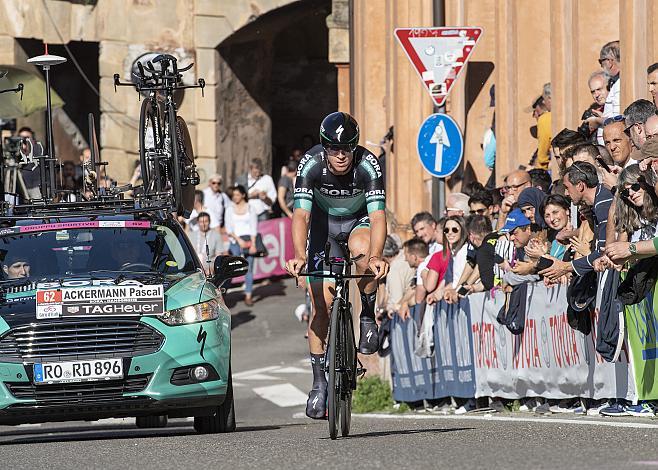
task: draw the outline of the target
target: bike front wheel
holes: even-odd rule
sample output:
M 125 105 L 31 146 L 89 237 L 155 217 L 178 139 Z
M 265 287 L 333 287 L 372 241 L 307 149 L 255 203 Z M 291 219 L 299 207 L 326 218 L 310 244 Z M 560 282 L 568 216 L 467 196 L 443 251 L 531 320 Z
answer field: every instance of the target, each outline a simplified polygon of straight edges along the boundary
M 174 209 L 178 215 L 184 215 L 184 208 L 182 195 L 181 172 L 179 160 L 179 148 L 177 126 L 176 114 L 173 106 L 167 106 L 166 112 L 169 142 L 169 160 L 168 164 L 170 176 L 169 184 L 171 189 L 174 202 Z
M 139 146 L 141 175 L 143 183 L 144 192 L 147 194 L 153 192 L 158 193 L 163 189 L 158 165 L 160 165 L 156 157 L 158 150 L 162 148 L 162 133 L 159 110 L 156 101 L 150 98 L 148 98 L 143 101 L 140 112 L 139 131 Z
M 341 359 L 342 345 L 340 340 L 341 336 L 341 330 L 340 326 L 343 307 L 341 299 L 334 299 L 331 312 L 329 338 L 327 349 L 326 367 L 328 368 L 328 377 L 327 400 L 329 430 L 330 438 L 333 440 L 337 438 L 340 419 L 341 406 L 340 406 L 342 386 Z

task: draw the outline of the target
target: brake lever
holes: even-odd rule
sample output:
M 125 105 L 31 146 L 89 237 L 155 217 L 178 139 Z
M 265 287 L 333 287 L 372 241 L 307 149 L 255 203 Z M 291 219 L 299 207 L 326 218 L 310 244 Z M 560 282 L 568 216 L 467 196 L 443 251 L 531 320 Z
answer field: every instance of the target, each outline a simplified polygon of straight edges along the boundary
M 198 80 L 198 84 L 201 89 L 202 94 L 202 98 L 205 97 L 204 91 L 205 85 L 206 84 L 204 79 L 203 78 L 199 78 Z

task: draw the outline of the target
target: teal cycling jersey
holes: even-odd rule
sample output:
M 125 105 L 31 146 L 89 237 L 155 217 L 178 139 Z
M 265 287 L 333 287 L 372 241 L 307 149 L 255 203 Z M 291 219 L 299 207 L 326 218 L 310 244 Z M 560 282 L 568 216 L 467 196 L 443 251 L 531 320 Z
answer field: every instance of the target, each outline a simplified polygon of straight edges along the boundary
M 305 154 L 298 167 L 294 195 L 294 208 L 300 208 L 310 212 L 317 208 L 331 216 L 350 217 L 385 209 L 385 192 L 382 169 L 376 157 L 365 148 L 359 146 L 353 151 L 354 158 L 352 169 L 344 175 L 336 175 L 329 171 L 324 148 L 320 145 L 316 145 Z

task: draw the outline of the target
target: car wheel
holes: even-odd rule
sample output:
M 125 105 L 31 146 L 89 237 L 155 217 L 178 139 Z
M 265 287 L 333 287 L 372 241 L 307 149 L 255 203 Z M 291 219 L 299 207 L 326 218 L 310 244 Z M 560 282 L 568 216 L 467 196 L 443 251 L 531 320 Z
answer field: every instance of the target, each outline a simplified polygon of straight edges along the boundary
M 216 408 L 215 414 L 210 416 L 198 416 L 194 418 L 194 429 L 200 433 L 225 433 L 235 431 L 236 427 L 231 369 L 229 366 L 229 377 L 226 395 L 224 402 Z
M 167 426 L 168 419 L 166 415 L 157 415 L 155 416 L 144 416 L 136 417 L 136 426 L 139 428 L 163 428 Z

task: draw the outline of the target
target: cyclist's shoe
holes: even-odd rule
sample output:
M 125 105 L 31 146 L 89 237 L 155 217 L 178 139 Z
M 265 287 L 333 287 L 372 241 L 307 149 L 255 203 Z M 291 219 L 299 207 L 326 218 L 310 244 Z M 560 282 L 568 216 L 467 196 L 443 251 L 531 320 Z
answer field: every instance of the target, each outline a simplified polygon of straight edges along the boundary
M 374 320 L 363 316 L 360 320 L 360 331 L 359 352 L 363 354 L 368 355 L 376 353 L 379 348 L 379 339 L 378 326 Z
M 326 414 L 327 408 L 326 404 L 327 400 L 327 393 L 326 388 L 315 389 L 315 388 L 310 391 L 309 396 L 307 402 L 306 410 L 306 414 L 309 418 L 316 419 L 326 419 Z

